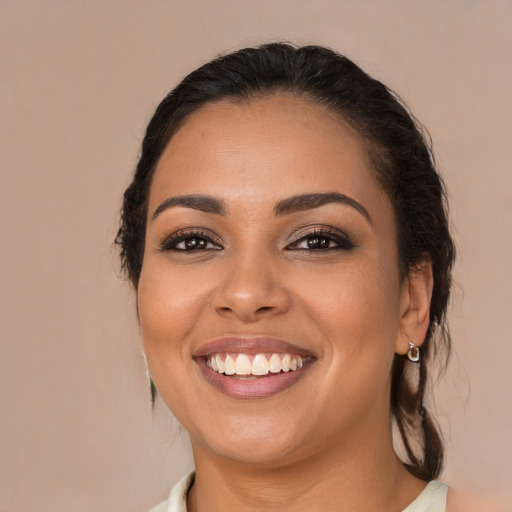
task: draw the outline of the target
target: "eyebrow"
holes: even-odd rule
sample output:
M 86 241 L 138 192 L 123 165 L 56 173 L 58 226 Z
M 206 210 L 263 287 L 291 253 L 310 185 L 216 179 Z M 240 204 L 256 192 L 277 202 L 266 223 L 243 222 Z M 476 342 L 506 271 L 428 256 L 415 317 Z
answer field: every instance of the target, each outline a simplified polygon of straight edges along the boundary
M 361 214 L 372 224 L 372 220 L 368 212 L 364 206 L 354 199 L 344 194 L 336 192 L 329 193 L 316 193 L 296 195 L 282 200 L 277 203 L 274 208 L 274 213 L 277 217 L 301 211 L 318 208 L 324 205 L 332 203 L 337 203 L 350 206 Z M 224 201 L 212 196 L 196 194 L 170 197 L 163 201 L 155 210 L 152 216 L 152 220 L 156 219 L 161 213 L 170 208 L 177 206 L 181 206 L 208 213 L 224 216 L 227 211 Z
M 219 215 L 226 215 L 226 210 L 225 203 L 221 200 L 211 196 L 203 195 L 184 195 L 182 196 L 170 197 L 165 200 L 157 207 L 152 216 L 152 220 L 156 219 L 161 213 L 168 209 L 176 206 L 180 206 L 189 208 L 207 213 L 211 213 Z
M 371 225 L 372 220 L 366 208 L 360 203 L 354 199 L 346 195 L 335 192 L 329 193 L 317 193 L 296 195 L 278 202 L 274 208 L 274 213 L 278 216 L 290 214 L 296 212 L 317 208 L 330 203 L 340 203 L 351 207 L 364 216 Z

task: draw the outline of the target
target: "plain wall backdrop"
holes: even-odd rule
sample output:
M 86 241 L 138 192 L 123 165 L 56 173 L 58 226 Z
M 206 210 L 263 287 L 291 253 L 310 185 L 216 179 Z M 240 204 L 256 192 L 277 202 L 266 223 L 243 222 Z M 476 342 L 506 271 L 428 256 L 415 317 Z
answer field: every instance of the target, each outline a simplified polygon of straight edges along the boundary
M 450 313 L 455 352 L 446 376 L 436 386 L 435 403 L 447 442 L 448 460 L 444 481 L 496 496 L 509 491 L 512 474 L 511 326 L 512 294 L 512 98 L 512 2 L 505 0 L 257 0 L 157 0 L 141 1 L 0 0 L 0 225 L 1 233 L 0 298 L 0 510 L 4 512 L 143 512 L 166 496 L 172 484 L 192 466 L 185 436 L 159 401 L 152 413 L 140 349 L 133 293 L 119 277 L 117 256 L 113 246 L 122 194 L 135 164 L 144 128 L 158 102 L 186 73 L 223 51 L 272 40 L 325 44 L 347 55 L 400 94 L 432 134 L 434 149 L 450 193 L 454 231 L 458 247 L 457 282 Z

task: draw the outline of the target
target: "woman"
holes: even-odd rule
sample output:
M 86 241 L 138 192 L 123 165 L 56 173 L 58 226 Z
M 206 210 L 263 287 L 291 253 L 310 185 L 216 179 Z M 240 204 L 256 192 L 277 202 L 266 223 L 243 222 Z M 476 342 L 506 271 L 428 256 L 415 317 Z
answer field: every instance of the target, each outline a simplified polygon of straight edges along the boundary
M 272 44 L 228 54 L 195 70 L 163 100 L 149 124 L 134 179 L 125 193 L 119 241 L 124 268 L 136 291 L 144 349 L 152 379 L 167 405 L 190 434 L 196 469 L 175 487 L 168 501 L 153 510 L 207 512 L 239 510 L 320 511 L 445 511 L 447 487 L 435 480 L 442 468 L 443 448 L 425 399 L 428 368 L 435 353 L 449 354 L 449 336 L 445 322 L 454 252 L 447 221 L 444 187 L 425 139 L 399 99 L 349 60 L 325 48 Z M 393 436 L 400 441 L 403 462 L 394 449 Z

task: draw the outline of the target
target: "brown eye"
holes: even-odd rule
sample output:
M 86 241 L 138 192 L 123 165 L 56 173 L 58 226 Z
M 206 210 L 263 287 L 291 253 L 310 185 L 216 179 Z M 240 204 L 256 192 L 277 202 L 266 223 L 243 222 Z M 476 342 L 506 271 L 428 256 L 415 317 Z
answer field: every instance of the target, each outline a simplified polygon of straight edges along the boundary
M 207 240 L 203 238 L 190 238 L 185 240 L 179 244 L 175 245 L 177 249 L 179 245 L 184 245 L 184 250 L 193 250 L 206 249 L 208 244 Z
M 286 248 L 289 250 L 299 250 L 315 252 L 335 250 L 348 250 L 353 249 L 355 245 L 348 236 L 341 232 L 333 232 L 326 230 L 320 230 L 311 232 L 302 236 Z
M 213 241 L 211 237 L 204 233 L 200 232 L 179 232 L 171 235 L 162 242 L 160 247 L 162 251 L 172 251 L 183 252 L 200 251 L 221 250 L 222 248 L 219 243 Z
M 307 239 L 307 245 L 309 249 L 325 249 L 330 248 L 333 241 L 324 236 L 315 236 Z

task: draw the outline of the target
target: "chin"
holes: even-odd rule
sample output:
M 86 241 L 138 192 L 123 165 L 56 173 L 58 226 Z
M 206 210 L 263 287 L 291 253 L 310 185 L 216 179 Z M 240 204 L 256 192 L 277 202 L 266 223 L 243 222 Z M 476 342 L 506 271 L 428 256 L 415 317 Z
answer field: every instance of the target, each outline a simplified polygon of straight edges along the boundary
M 269 439 L 256 441 L 252 440 L 242 439 L 241 441 L 236 440 L 223 444 L 217 442 L 212 447 L 215 451 L 217 455 L 225 459 L 238 464 L 245 464 L 267 466 L 279 463 L 282 463 L 288 459 L 293 451 L 293 446 L 289 443 L 279 444 L 272 440 L 269 444 Z
M 206 447 L 208 451 L 213 452 L 218 456 L 230 461 L 241 464 L 256 464 L 267 465 L 285 461 L 303 444 L 300 440 L 302 436 L 292 428 L 293 422 L 281 420 L 277 422 L 258 420 L 245 421 L 240 418 L 237 420 L 228 422 L 216 428 L 209 429 L 201 438 L 193 434 L 191 435 L 192 445 L 195 452 L 198 446 Z

